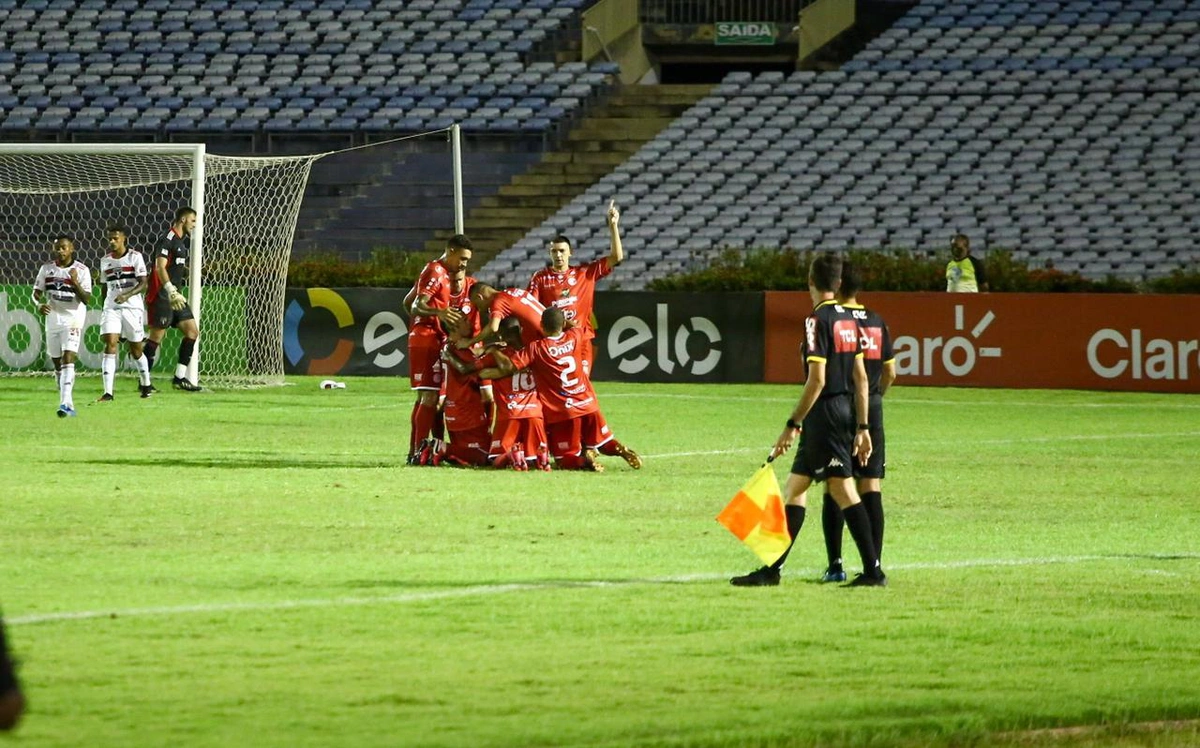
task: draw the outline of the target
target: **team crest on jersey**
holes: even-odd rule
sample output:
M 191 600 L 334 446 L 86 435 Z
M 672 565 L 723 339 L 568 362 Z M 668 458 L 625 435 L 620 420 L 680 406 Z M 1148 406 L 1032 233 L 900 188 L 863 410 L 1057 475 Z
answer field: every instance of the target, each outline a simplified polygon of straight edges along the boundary
M 574 273 L 571 273 L 568 277 L 567 281 L 568 285 L 572 286 L 576 285 L 577 281 Z

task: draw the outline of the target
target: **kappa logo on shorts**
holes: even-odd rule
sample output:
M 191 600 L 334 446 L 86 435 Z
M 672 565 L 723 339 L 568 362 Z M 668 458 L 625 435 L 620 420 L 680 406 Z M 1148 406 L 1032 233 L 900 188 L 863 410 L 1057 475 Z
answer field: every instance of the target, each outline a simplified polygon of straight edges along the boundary
M 844 467 L 844 465 L 838 458 L 834 457 L 828 463 L 827 467 Z

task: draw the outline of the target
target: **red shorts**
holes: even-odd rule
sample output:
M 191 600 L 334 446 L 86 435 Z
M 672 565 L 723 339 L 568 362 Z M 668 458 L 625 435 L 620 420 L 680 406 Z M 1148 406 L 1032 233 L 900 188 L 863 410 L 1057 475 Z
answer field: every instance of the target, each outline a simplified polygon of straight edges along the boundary
M 488 446 L 490 442 L 490 435 L 484 427 L 459 431 L 448 431 L 449 442 L 446 446 L 446 454 L 466 464 L 476 466 L 483 466 L 488 464 Z
M 581 454 L 584 448 L 597 448 L 611 440 L 613 436 L 601 412 L 595 412 L 546 426 L 551 455 L 557 459 Z
M 440 358 L 442 343 L 436 339 L 410 338 L 409 343 L 409 363 L 411 388 L 415 390 L 430 390 L 437 391 L 441 389 L 444 378 L 444 365 Z
M 542 417 L 514 419 L 497 417 L 493 431 L 489 457 L 493 459 L 509 452 L 514 445 L 518 445 L 529 459 L 533 459 L 537 454 L 539 449 L 547 449 L 546 429 Z

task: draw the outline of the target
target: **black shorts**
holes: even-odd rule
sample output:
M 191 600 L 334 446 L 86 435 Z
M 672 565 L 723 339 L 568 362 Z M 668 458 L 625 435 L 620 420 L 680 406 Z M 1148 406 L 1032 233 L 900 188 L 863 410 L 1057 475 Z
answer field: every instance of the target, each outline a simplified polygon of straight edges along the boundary
M 149 305 L 147 320 L 150 327 L 165 329 L 176 327 L 185 320 L 195 319 L 189 306 L 185 305 L 181 310 L 172 310 L 168 296 L 161 295 Z
M 816 483 L 830 478 L 849 478 L 853 476 L 853 459 L 852 455 L 855 426 L 852 397 L 845 395 L 819 399 L 803 422 L 803 427 L 798 448 L 791 469 L 791 473 L 808 476 Z
M 867 465 L 861 467 L 855 459 L 854 478 L 870 478 L 881 479 L 885 478 L 886 455 L 883 412 L 882 396 L 872 395 L 869 404 L 869 414 L 870 434 L 872 442 L 872 451 Z

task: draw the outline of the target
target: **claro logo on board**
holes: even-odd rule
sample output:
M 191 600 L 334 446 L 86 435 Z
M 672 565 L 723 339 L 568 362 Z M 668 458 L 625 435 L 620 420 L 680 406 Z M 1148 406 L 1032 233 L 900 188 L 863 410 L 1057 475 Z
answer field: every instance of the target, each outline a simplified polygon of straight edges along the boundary
M 1135 380 L 1147 379 L 1156 380 L 1189 380 L 1193 372 L 1200 373 L 1200 341 L 1195 339 L 1171 341 L 1163 338 L 1144 340 L 1142 330 L 1136 328 L 1126 332 L 1105 328 L 1095 332 L 1087 343 L 1087 363 L 1095 374 L 1106 379 L 1112 379 L 1127 376 Z
M 912 336 L 898 336 L 894 342 L 895 361 L 898 375 L 931 376 L 940 369 L 955 377 L 964 377 L 973 371 L 980 358 L 1000 358 L 1002 354 L 1001 347 L 977 345 L 978 341 L 997 317 L 990 309 L 970 328 L 969 336 L 961 335 L 945 338 L 941 336 L 920 338 Z M 966 331 L 964 306 L 956 304 L 954 330 Z

